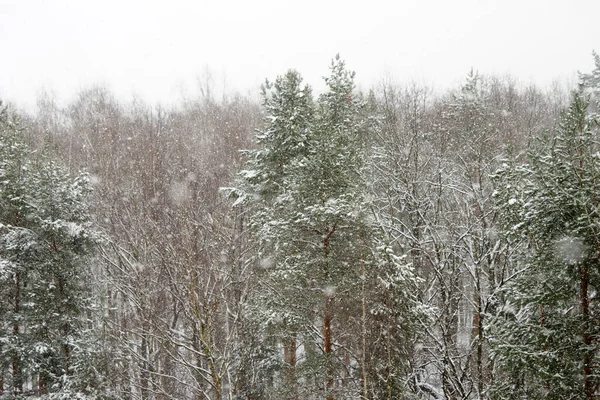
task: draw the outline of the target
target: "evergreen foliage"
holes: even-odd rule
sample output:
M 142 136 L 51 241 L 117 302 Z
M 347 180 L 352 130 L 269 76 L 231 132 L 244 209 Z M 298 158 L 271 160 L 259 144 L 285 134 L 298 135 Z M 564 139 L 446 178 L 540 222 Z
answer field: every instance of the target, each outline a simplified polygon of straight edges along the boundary
M 94 350 L 86 313 L 92 312 L 87 284 L 89 262 L 97 237 L 91 225 L 85 200 L 90 191 L 90 185 L 86 175 L 71 177 L 59 166 L 44 155 L 36 155 L 25 145 L 17 122 L 3 109 L 0 119 L 0 264 L 1 294 L 0 307 L 2 326 L 1 339 L 2 369 L 0 373 L 4 392 L 16 394 L 29 392 L 52 398 L 74 398 L 89 395 L 93 398 L 98 394 L 102 379 L 94 365 Z
M 284 349 L 282 369 L 285 377 L 280 386 L 286 396 L 306 398 L 320 394 L 332 399 L 335 394 L 351 397 L 367 390 L 386 393 L 393 386 L 395 396 L 403 390 L 401 384 L 393 384 L 390 378 L 406 359 L 412 331 L 415 301 L 409 290 L 415 282 L 411 268 L 386 245 L 385 239 L 370 216 L 365 169 L 366 144 L 376 125 L 362 111 L 366 104 L 362 97 L 354 92 L 354 76 L 337 57 L 332 64 L 330 77 L 326 79 L 328 90 L 314 102 L 308 87 L 301 88 L 299 75 L 292 70 L 265 88 L 266 127 L 257 136 L 260 148 L 247 152 L 249 169 L 242 171 L 242 190 L 237 190 L 238 202 L 245 200 L 255 209 L 254 226 L 261 244 L 260 264 L 264 266 L 265 289 L 257 311 L 270 328 Z M 359 338 L 376 332 L 385 338 L 381 341 L 367 344 Z M 394 359 L 382 363 L 377 352 L 393 354 Z
M 590 115 L 588 97 L 584 86 L 576 93 L 559 129 L 554 136 L 545 138 L 539 148 L 529 154 L 530 163 L 514 166 L 505 165 L 496 175 L 498 187 L 495 197 L 499 208 L 503 215 L 503 231 L 514 244 L 521 243 L 521 255 L 516 261 L 522 270 L 505 290 L 506 303 L 495 322 L 494 352 L 495 366 L 498 373 L 495 384 L 490 391 L 492 398 L 546 398 L 551 399 L 594 398 L 598 385 L 595 357 L 599 349 L 596 338 L 600 328 L 597 304 L 594 300 L 600 283 L 598 250 L 600 241 L 600 204 L 598 197 L 600 186 L 600 163 L 598 141 L 598 121 Z
M 262 122 L 258 104 L 242 96 L 213 98 L 208 82 L 201 95 L 171 109 L 147 106 L 138 100 L 124 107 L 104 88 L 85 90 L 66 108 L 47 95 L 38 101 L 39 112 L 19 122 L 0 106 L 0 398 L 165 400 L 170 399 L 438 399 L 591 399 L 599 396 L 598 361 L 600 258 L 599 218 L 600 166 L 598 127 L 600 104 L 600 58 L 595 54 L 596 70 L 581 76 L 581 86 L 564 116 L 568 97 L 556 86 L 548 92 L 512 80 L 469 73 L 465 85 L 438 97 L 429 87 L 383 82 L 366 96 L 356 89 L 353 75 L 338 56 L 333 60 L 323 93 L 316 96 L 295 70 L 263 85 Z M 235 188 L 226 189 L 235 200 L 233 205 L 217 193 L 220 187 L 236 179 Z M 92 181 L 96 190 L 92 211 L 87 210 Z M 63 164 L 71 171 L 86 167 L 93 175 L 66 173 Z M 94 226 L 102 227 L 106 240 L 100 240 Z

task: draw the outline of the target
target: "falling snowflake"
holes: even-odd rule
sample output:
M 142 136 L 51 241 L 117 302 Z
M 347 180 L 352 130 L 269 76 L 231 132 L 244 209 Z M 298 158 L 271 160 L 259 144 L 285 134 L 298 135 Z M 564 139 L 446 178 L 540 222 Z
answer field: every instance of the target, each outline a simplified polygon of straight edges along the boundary
M 581 238 L 565 236 L 555 241 L 554 246 L 554 252 L 557 259 L 566 264 L 573 265 L 584 261 L 587 256 L 588 248 Z

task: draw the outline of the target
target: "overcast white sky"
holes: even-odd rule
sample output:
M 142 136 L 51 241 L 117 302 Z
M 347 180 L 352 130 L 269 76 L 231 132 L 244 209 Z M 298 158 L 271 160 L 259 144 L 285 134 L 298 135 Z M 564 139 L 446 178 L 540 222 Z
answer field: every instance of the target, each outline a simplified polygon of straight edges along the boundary
M 128 100 L 135 94 L 151 102 L 171 102 L 181 98 L 181 93 L 194 94 L 199 79 L 210 69 L 216 87 L 255 93 L 261 82 L 293 68 L 299 70 L 307 82 L 318 87 L 334 55 L 339 52 L 350 68 L 356 71 L 359 84 L 365 88 L 387 76 L 399 82 L 419 81 L 443 88 L 459 84 L 472 66 L 481 73 L 510 74 L 525 83 L 532 81 L 545 86 L 555 78 L 572 78 L 577 70 L 588 72 L 593 67 L 592 50 L 600 51 L 600 0 L 396 0 L 341 1 L 317 0 L 223 0 L 219 1 L 187 0 L 0 0 L 0 98 L 31 108 L 41 88 L 55 92 L 61 100 L 67 100 L 83 87 L 98 83 L 106 85 L 121 99 Z

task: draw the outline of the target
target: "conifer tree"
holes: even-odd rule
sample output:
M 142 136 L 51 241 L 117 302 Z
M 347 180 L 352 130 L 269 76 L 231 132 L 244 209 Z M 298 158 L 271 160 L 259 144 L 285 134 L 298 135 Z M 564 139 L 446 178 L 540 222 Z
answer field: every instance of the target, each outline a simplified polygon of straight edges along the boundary
M 72 178 L 59 166 L 42 155 L 35 155 L 23 142 L 18 124 L 3 110 L 0 120 L 0 258 L 1 300 L 0 306 L 2 329 L 1 347 L 2 360 L 2 391 L 17 394 L 29 391 L 54 398 L 71 398 L 75 396 L 98 395 L 102 379 L 91 364 L 93 352 L 92 337 L 84 336 L 86 312 L 91 312 L 86 284 L 86 268 L 97 236 L 90 224 L 85 199 L 90 189 L 87 177 L 83 175 Z
M 507 305 L 500 310 L 494 325 L 494 359 L 497 372 L 494 386 L 490 392 L 493 398 L 533 398 L 566 399 L 577 398 L 594 399 L 598 393 L 597 355 L 598 351 L 599 309 L 594 299 L 600 284 L 600 259 L 598 251 L 600 240 L 600 203 L 598 196 L 600 185 L 600 161 L 598 157 L 598 122 L 590 113 L 588 90 L 583 86 L 573 94 L 573 99 L 556 134 L 546 138 L 529 155 L 530 163 L 514 166 L 505 165 L 496 175 L 498 189 L 495 194 L 496 201 L 503 216 L 504 232 L 514 245 L 521 243 L 521 256 L 517 261 L 520 270 L 504 293 Z
M 276 287 L 277 297 L 269 291 L 264 291 L 255 299 L 257 320 L 266 321 L 267 336 L 272 337 L 271 348 L 278 343 L 282 344 L 284 351 L 283 360 L 268 349 L 261 350 L 261 357 L 266 357 L 262 373 L 267 374 L 282 370 L 285 376 L 284 395 L 293 396 L 295 391 L 297 340 L 296 333 L 302 313 L 288 301 L 290 288 L 286 284 L 291 278 L 288 273 L 279 274 L 280 269 L 272 267 L 281 265 L 294 266 L 295 260 L 290 255 L 288 228 L 291 216 L 297 206 L 291 195 L 299 169 L 305 164 L 311 138 L 314 110 L 311 87 L 302 85 L 302 78 L 298 72 L 291 70 L 271 83 L 267 81 L 262 88 L 265 127 L 257 133 L 258 149 L 245 152 L 248 158 L 246 169 L 240 172 L 243 189 L 236 192 L 239 197 L 236 203 L 250 203 L 253 212 L 250 224 L 259 241 L 258 264 L 263 268 L 270 286 Z
M 257 136 L 261 148 L 247 152 L 249 169 L 242 171 L 241 189 L 235 190 L 239 202 L 246 200 L 254 209 L 255 230 L 262 243 L 260 256 L 265 272 L 265 296 L 261 298 L 262 316 L 271 327 L 275 327 L 283 344 L 286 372 L 285 396 L 289 398 L 307 398 L 317 395 L 332 399 L 336 396 L 354 397 L 376 391 L 380 383 L 369 385 L 370 378 L 379 379 L 378 368 L 388 371 L 383 386 L 393 397 L 391 376 L 394 372 L 391 359 L 382 367 L 378 360 L 367 360 L 366 334 L 378 331 L 369 322 L 385 324 L 389 329 L 380 334 L 398 337 L 394 332 L 409 331 L 409 313 L 414 302 L 407 290 L 414 281 L 411 268 L 392 252 L 370 217 L 370 208 L 367 200 L 364 161 L 367 140 L 374 126 L 362 110 L 366 102 L 354 92 L 354 76 L 337 57 L 332 64 L 330 77 L 326 79 L 327 90 L 314 104 L 308 88 L 300 89 L 298 73 L 290 72 L 277 80 L 266 97 L 267 127 Z M 394 365 L 401 365 L 403 360 L 393 359 Z M 391 309 L 399 303 L 401 311 Z M 388 293 L 381 298 L 374 294 Z

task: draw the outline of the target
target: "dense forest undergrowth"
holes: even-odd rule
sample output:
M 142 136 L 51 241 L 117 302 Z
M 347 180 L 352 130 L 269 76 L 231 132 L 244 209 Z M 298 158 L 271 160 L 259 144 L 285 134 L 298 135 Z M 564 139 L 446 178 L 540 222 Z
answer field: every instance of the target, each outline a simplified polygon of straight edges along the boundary
M 39 97 L 37 113 L 31 115 L 3 106 L 0 121 L 0 398 L 81 399 L 439 399 L 596 399 L 600 393 L 598 373 L 600 257 L 600 163 L 598 117 L 600 102 L 600 58 L 596 57 L 596 68 L 571 91 L 522 85 L 511 79 L 469 73 L 463 86 L 438 95 L 426 86 L 383 83 L 366 93 L 356 91 L 352 74 L 339 58 L 333 59 L 324 92 L 316 97 L 295 70 L 264 84 L 262 105 L 237 94 L 215 99 L 209 93 L 169 109 L 136 102 L 121 104 L 105 88 L 84 89 L 72 103 L 61 107 L 49 96 Z

